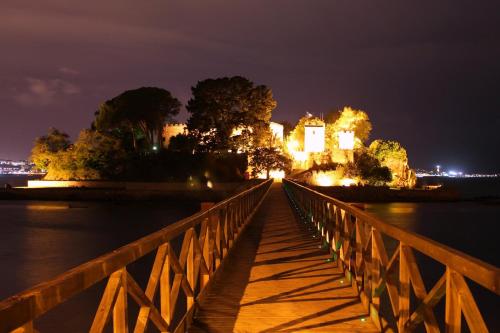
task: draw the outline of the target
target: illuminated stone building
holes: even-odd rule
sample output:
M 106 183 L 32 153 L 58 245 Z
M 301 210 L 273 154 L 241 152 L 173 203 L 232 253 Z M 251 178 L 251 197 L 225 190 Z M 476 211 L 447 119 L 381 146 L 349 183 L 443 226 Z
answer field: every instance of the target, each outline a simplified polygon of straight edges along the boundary
M 169 143 L 171 138 L 179 134 L 187 134 L 187 128 L 185 124 L 179 123 L 173 123 L 171 124 L 167 124 L 164 126 L 162 135 L 163 137 L 163 144 L 165 148 L 168 148 Z

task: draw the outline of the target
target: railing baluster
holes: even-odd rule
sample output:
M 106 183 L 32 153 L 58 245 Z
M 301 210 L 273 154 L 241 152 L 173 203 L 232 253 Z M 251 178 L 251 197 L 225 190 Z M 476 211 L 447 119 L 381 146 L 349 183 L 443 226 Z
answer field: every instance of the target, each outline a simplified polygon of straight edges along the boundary
M 194 256 L 194 250 L 195 232 L 193 228 L 191 228 L 191 235 L 189 241 L 188 250 L 187 254 L 186 271 L 187 280 L 190 286 L 192 291 L 194 292 L 195 286 L 195 281 Z M 193 306 L 194 302 L 194 295 L 190 296 L 187 296 L 187 300 L 186 304 L 187 306 L 187 312 Z
M 164 263 L 162 271 L 160 277 L 160 302 L 161 316 L 170 327 L 171 321 L 172 312 L 171 305 L 171 294 L 170 271 L 170 265 L 171 267 L 170 258 L 170 242 L 165 245 L 166 254 Z
M 453 275 L 458 274 L 448 267 L 446 269 L 446 294 L 445 315 L 445 319 L 446 333 L 457 333 L 461 332 L 461 312 L 459 298 L 457 291 L 453 282 Z
M 410 277 L 408 267 L 408 263 L 404 254 L 404 250 L 406 246 L 404 243 L 400 242 L 399 249 L 400 247 L 399 266 L 399 306 L 398 329 L 399 332 L 405 332 L 405 325 L 409 319 L 410 303 Z
M 487 327 L 463 276 L 468 277 L 494 293 L 500 295 L 500 269 L 428 239 L 383 222 L 363 212 L 358 208 L 322 194 L 306 187 L 285 179 L 284 184 L 291 201 L 305 217 L 317 223 L 325 223 L 322 227 L 315 225 L 322 233 L 323 239 L 330 243 L 331 250 L 339 254 L 339 263 L 348 277 L 355 276 L 350 280 L 364 305 L 368 305 L 369 314 L 379 329 L 385 331 L 390 324 L 380 316 L 382 294 L 387 291 L 394 316 L 397 320 L 396 324 L 400 332 L 413 331 L 423 322 L 427 332 L 440 332 L 433 309 L 446 293 L 446 306 L 445 321 L 448 332 L 460 332 L 462 312 L 469 328 L 473 332 L 487 332 Z M 447 271 L 427 293 L 413 250 L 418 251 L 445 265 Z M 388 236 L 400 243 L 389 260 L 381 234 Z M 415 310 L 410 316 L 410 288 L 413 288 L 416 299 Z
M 120 269 L 121 279 L 115 303 L 113 309 L 113 333 L 128 333 L 128 317 L 127 294 L 127 273 L 126 268 Z
M 110 317 L 111 312 L 113 309 L 119 291 L 121 286 L 122 272 L 123 271 L 119 270 L 111 274 L 109 278 L 102 297 L 96 314 L 92 325 L 90 329 L 90 333 L 98 333 L 103 332 L 104 328 Z

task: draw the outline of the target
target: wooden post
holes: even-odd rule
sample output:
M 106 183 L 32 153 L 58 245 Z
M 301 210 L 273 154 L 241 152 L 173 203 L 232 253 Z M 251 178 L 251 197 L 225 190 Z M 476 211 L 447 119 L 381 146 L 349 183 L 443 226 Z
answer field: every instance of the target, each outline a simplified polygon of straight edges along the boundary
M 399 254 L 400 258 L 399 277 L 400 288 L 399 289 L 399 307 L 398 332 L 405 332 L 405 325 L 409 319 L 410 315 L 410 278 L 407 261 L 404 249 L 406 246 L 404 243 L 400 242 L 400 249 Z
M 195 241 L 195 236 L 194 238 L 195 233 L 193 229 L 189 243 L 189 247 L 187 259 L 187 264 L 186 268 L 187 270 L 187 279 L 192 290 L 195 291 L 195 282 L 196 276 L 195 278 L 194 261 L 194 246 L 193 242 Z M 194 295 L 192 296 L 187 296 L 187 310 L 185 311 L 189 311 L 194 304 Z
M 377 236 L 374 234 L 378 231 L 373 227 L 371 229 L 371 236 L 372 240 L 371 247 L 371 262 L 372 260 L 371 269 L 371 278 L 370 282 L 371 286 L 370 290 L 371 292 L 371 304 L 373 305 L 374 311 L 370 311 L 370 313 L 372 320 L 379 330 L 381 329 L 380 320 L 378 315 L 380 311 L 380 299 L 381 293 L 380 289 L 376 289 L 379 285 L 381 281 L 380 274 L 381 260 L 380 256 L 375 239 Z M 382 286 L 378 287 L 381 288 Z
M 164 264 L 160 278 L 160 296 L 161 316 L 167 323 L 169 326 L 171 323 L 172 314 L 171 305 L 171 294 L 170 271 L 170 258 L 169 254 L 170 250 L 170 243 L 166 243 L 166 255 Z
M 445 323 L 446 333 L 459 333 L 461 330 L 461 311 L 460 307 L 459 296 L 455 287 L 453 283 L 453 275 L 456 273 L 448 267 L 446 269 L 446 293 L 445 316 Z
M 113 333 L 128 333 L 128 319 L 127 296 L 127 272 L 125 267 L 121 271 L 121 280 L 119 288 L 117 297 L 113 309 Z

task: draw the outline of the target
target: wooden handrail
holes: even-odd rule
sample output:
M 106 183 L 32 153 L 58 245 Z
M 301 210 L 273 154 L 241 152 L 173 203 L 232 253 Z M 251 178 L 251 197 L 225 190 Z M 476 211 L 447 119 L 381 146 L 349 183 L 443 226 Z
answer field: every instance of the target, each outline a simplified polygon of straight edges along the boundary
M 51 309 L 108 277 L 108 283 L 92 326 L 91 332 L 101 332 L 113 311 L 113 324 L 116 332 L 126 332 L 125 326 L 127 293 L 142 307 L 134 331 L 144 332 L 149 318 L 160 331 L 181 331 L 189 325 L 196 300 L 202 298 L 209 283 L 239 235 L 262 201 L 273 180 L 267 180 L 217 204 L 205 211 L 200 212 L 70 270 L 49 281 L 45 282 L 0 302 L 0 332 L 33 332 L 33 321 Z M 126 266 L 155 250 L 157 252 L 146 291 L 142 291 L 134 280 L 126 270 Z M 177 328 L 171 327 L 171 320 L 174 313 L 180 287 L 187 296 L 187 308 L 183 319 Z M 176 254 L 169 241 L 185 234 L 180 252 Z M 157 309 L 153 303 L 156 290 L 160 286 L 161 310 Z M 199 236 L 194 228 L 199 226 Z
M 387 291 L 394 316 L 398 321 L 398 331 L 410 331 L 423 322 L 427 332 L 438 332 L 439 328 L 434 317 L 433 308 L 446 294 L 446 329 L 451 332 L 460 331 L 461 310 L 472 332 L 486 332 L 487 329 L 470 291 L 463 277 L 466 277 L 496 294 L 500 296 L 500 269 L 487 263 L 425 237 L 384 222 L 354 206 L 323 194 L 290 180 L 285 179 L 283 183 L 290 199 L 304 219 L 315 226 L 332 253 L 334 259 L 339 259 L 347 276 L 351 278 L 353 286 L 375 323 L 382 329 L 388 325 L 379 315 L 380 309 L 380 294 Z M 427 294 L 413 251 L 417 251 L 446 266 L 446 273 Z M 385 248 L 382 234 L 400 243 L 390 258 Z M 414 312 L 410 314 L 410 285 L 420 303 Z

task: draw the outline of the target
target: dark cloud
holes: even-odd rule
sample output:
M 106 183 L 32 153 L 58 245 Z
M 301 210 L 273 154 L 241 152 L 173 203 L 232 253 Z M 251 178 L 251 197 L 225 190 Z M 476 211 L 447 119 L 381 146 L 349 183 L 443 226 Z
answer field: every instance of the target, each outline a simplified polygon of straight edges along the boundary
M 273 117 L 293 121 L 308 111 L 318 114 L 347 104 L 368 111 L 374 125 L 373 138 L 397 139 L 407 146 L 413 166 L 428 167 L 436 163 L 474 170 L 500 170 L 500 157 L 491 153 L 500 142 L 496 133 L 498 126 L 500 67 L 500 51 L 499 38 L 500 6 L 497 1 L 330 1 L 175 1 L 153 0 L 141 3 L 127 0 L 70 2 L 61 0 L 31 1 L 4 0 L 0 5 L 0 37 L 2 48 L 0 55 L 0 107 L 3 127 L 0 136 L 0 157 L 22 158 L 27 155 L 34 136 L 43 134 L 49 126 L 57 126 L 75 136 L 81 128 L 88 126 L 98 105 L 126 89 L 156 85 L 170 90 L 184 102 L 189 99 L 191 86 L 203 78 L 230 75 L 244 75 L 256 82 L 271 86 L 279 105 Z

